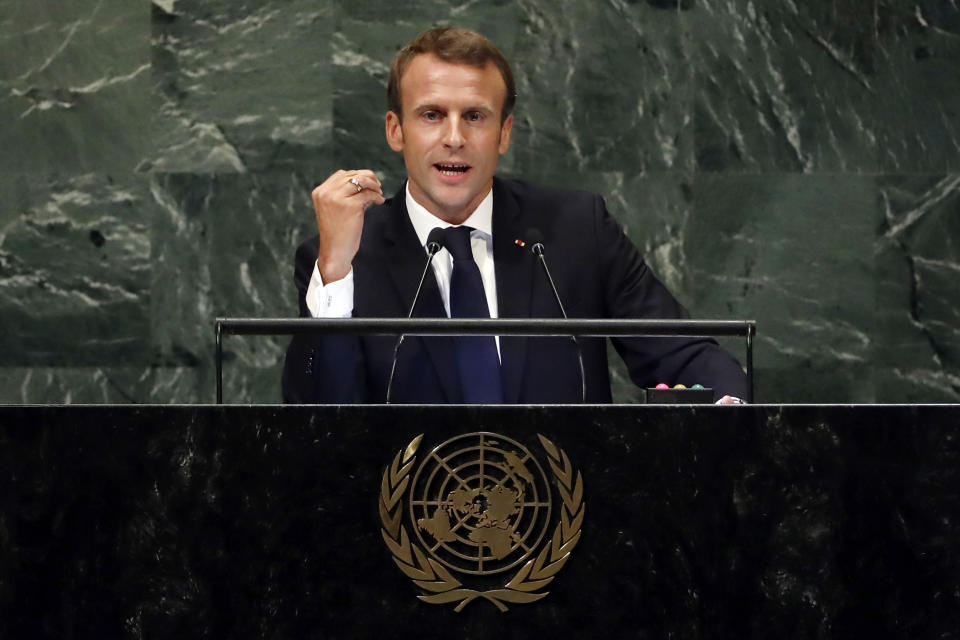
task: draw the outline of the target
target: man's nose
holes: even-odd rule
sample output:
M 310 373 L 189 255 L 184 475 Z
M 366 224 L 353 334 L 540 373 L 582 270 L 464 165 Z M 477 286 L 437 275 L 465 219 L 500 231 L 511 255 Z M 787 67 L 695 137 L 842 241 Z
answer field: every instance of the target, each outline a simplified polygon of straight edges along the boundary
M 451 148 L 458 148 L 464 146 L 464 138 L 462 128 L 462 123 L 460 118 L 451 117 L 446 120 L 446 127 L 444 132 L 443 141 L 444 145 Z

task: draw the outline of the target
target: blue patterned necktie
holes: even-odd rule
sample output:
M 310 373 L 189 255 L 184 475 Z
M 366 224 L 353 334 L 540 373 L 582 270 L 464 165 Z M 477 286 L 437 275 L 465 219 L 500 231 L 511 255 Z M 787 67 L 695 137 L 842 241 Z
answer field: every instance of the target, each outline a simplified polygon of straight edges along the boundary
M 465 403 L 496 404 L 503 403 L 500 364 L 494 336 L 457 336 L 453 340 L 463 399 Z M 481 275 L 472 253 L 470 238 L 472 227 L 448 227 L 445 231 L 445 246 L 453 258 L 453 267 L 450 284 L 450 310 L 452 318 L 489 318 L 490 314 Z

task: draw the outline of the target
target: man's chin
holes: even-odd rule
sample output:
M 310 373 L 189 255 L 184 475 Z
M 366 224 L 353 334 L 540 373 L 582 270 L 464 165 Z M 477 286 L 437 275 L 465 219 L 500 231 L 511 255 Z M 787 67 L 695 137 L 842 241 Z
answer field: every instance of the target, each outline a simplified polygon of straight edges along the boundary
M 471 207 L 472 199 L 460 197 L 461 198 L 438 198 L 433 201 L 433 207 L 431 211 L 435 215 L 446 221 L 456 224 L 462 223 L 473 211 Z
M 418 198 L 419 189 L 413 190 L 414 199 L 436 216 L 452 224 L 460 224 L 470 215 L 482 199 L 478 197 L 482 192 L 485 196 L 485 190 L 476 191 L 475 185 L 462 183 L 452 185 L 439 182 L 434 182 L 429 192 L 422 192 Z

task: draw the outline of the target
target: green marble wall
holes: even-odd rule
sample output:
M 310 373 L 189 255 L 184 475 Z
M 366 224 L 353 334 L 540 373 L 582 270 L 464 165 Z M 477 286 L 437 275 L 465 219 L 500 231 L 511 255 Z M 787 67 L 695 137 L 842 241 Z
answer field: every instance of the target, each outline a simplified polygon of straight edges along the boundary
M 372 167 L 391 191 L 399 187 L 404 169 L 383 141 L 384 89 L 389 59 L 398 46 L 429 25 L 454 23 L 484 31 L 513 59 L 520 86 L 513 145 L 501 173 L 601 192 L 660 275 L 698 318 L 756 318 L 759 399 L 774 402 L 960 402 L 960 7 L 953 0 L 649 0 L 488 2 L 295 0 L 41 0 L 0 2 L 0 401 L 4 403 L 207 402 L 214 400 L 212 319 L 217 316 L 291 316 L 296 314 L 291 262 L 295 243 L 313 232 L 309 189 L 337 168 Z M 285 339 L 229 338 L 225 396 L 231 401 L 276 402 Z M 618 397 L 630 401 L 630 389 L 618 371 Z

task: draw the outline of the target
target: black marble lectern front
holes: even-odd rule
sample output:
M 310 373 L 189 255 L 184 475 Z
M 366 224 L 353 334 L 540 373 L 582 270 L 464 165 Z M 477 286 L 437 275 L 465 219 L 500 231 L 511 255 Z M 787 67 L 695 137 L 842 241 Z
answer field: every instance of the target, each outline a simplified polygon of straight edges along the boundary
M 0 407 L 0 638 L 232 637 L 281 638 L 528 638 L 579 637 L 639 638 L 941 638 L 956 634 L 960 621 L 960 406 L 542 407 L 113 407 Z

